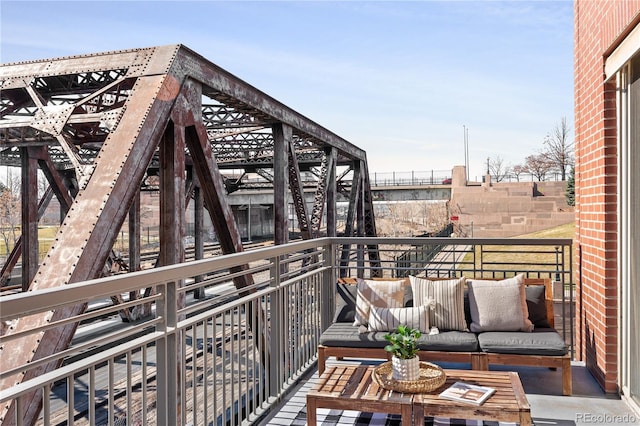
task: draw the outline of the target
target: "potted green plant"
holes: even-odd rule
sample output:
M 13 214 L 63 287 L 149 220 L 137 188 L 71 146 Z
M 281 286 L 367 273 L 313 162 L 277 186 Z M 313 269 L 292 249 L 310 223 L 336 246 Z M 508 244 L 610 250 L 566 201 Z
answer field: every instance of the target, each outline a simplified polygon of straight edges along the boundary
M 420 375 L 420 365 L 419 358 L 417 354 L 418 348 L 417 341 L 421 334 L 420 330 L 401 325 L 399 325 L 395 332 L 387 334 L 383 337 L 390 343 L 384 349 L 392 354 L 392 378 L 396 380 L 417 380 Z

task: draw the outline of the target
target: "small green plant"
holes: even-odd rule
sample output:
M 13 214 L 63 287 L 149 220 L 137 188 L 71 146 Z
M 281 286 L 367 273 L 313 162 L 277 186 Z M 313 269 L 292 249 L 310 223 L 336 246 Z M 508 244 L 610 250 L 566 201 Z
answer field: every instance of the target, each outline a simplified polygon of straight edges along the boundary
M 385 335 L 384 337 L 390 344 L 384 347 L 385 351 L 390 352 L 394 356 L 401 359 L 411 359 L 415 357 L 418 351 L 417 340 L 421 335 L 421 333 L 418 329 L 414 329 L 403 325 L 399 325 L 396 331 Z

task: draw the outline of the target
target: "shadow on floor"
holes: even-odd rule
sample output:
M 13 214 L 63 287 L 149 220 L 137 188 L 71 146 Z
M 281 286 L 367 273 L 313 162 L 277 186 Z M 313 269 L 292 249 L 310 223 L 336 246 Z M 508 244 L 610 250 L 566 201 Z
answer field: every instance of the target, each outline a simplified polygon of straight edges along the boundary
M 490 368 L 497 371 L 514 371 L 518 372 L 530 405 L 534 424 L 538 426 L 621 425 L 640 425 L 640 415 L 634 413 L 628 405 L 617 396 L 605 394 L 585 366 L 579 363 L 572 365 L 573 383 L 573 396 L 562 396 L 561 388 L 561 370 L 554 371 L 543 367 L 520 367 L 498 366 Z M 315 385 L 317 378 L 317 370 L 306 377 L 272 415 L 259 424 L 264 425 L 280 425 L 285 426 L 306 424 L 306 393 Z M 400 423 L 398 416 L 334 410 L 318 410 L 318 424 L 327 425 L 379 425 L 392 426 Z M 424 425 L 438 425 L 453 424 L 479 425 L 483 422 L 441 419 L 429 419 Z M 342 360 L 327 365 L 344 364 L 377 365 L 377 361 Z M 468 365 L 452 363 L 439 363 L 444 368 L 468 369 Z M 496 421 L 483 423 L 487 426 L 497 425 Z

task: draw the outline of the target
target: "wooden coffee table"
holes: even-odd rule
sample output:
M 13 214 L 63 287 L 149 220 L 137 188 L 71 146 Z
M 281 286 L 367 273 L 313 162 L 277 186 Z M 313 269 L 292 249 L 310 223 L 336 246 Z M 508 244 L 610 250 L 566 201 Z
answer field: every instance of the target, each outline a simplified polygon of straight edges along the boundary
M 309 425 L 315 425 L 317 420 L 316 412 L 317 408 L 326 408 L 367 412 L 377 412 L 402 415 L 402 425 L 424 425 L 424 416 L 464 419 L 477 419 L 518 423 L 522 426 L 530 426 L 532 423 L 529 405 L 517 372 L 461 370 L 445 370 L 448 379 L 442 387 L 430 393 L 416 394 L 393 392 L 380 387 L 371 379 L 374 367 L 356 366 L 335 366 L 327 369 L 321 376 L 315 388 L 307 394 L 307 419 Z M 496 388 L 495 393 L 480 406 L 450 401 L 439 397 L 439 393 L 457 381 Z
M 515 422 L 523 426 L 528 426 L 532 425 L 530 407 L 523 389 L 518 374 L 514 372 L 462 370 L 445 370 L 447 377 L 446 384 L 436 391 L 428 394 L 415 394 L 413 401 L 413 411 L 414 425 L 424 425 L 424 416 L 465 419 L 489 420 L 503 422 Z M 467 383 L 496 388 L 496 392 L 480 406 L 441 399 L 438 394 L 457 381 L 462 381 Z
M 402 425 L 408 426 L 412 424 L 413 394 L 405 394 L 398 392 L 393 392 L 380 387 L 372 379 L 373 367 L 357 366 L 337 366 L 329 368 L 320 376 L 318 385 L 307 394 L 307 419 L 308 425 L 316 425 L 316 408 L 326 408 L 344 410 L 352 410 L 364 412 L 377 412 L 395 414 L 400 414 L 402 418 Z

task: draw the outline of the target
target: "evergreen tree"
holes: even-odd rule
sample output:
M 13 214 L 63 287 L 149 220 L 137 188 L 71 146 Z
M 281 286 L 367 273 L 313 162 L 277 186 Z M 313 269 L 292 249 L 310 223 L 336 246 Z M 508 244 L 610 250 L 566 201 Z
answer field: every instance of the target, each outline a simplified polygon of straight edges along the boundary
M 567 181 L 566 193 L 565 193 L 567 204 L 571 206 L 575 206 L 575 171 L 574 167 L 571 167 L 569 175 Z

